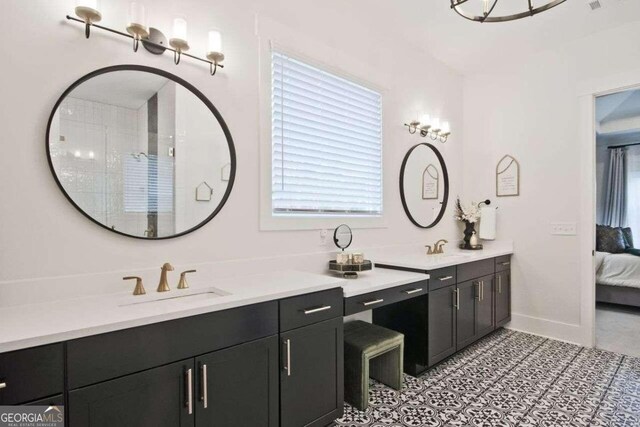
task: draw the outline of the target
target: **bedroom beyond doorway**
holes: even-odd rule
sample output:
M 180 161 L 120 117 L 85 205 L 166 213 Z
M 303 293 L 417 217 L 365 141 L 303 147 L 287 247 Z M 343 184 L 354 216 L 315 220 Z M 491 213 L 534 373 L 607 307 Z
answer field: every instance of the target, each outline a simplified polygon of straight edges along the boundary
M 640 357 L 640 258 L 640 88 L 598 97 L 596 101 L 596 249 L 595 257 L 596 277 L 596 347 Z

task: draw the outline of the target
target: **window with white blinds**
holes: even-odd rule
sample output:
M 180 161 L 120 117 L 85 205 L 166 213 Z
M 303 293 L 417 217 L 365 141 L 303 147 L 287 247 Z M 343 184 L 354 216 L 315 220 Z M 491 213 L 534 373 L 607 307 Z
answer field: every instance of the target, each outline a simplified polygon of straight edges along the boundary
M 333 215 L 382 216 L 382 101 L 380 93 L 279 52 L 272 50 L 272 214 L 318 216 Z

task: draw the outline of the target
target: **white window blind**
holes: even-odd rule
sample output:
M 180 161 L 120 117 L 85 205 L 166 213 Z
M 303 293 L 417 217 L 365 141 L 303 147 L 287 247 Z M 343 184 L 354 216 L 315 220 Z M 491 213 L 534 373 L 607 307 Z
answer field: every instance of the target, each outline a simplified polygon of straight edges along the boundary
M 128 154 L 124 161 L 124 211 L 130 213 L 169 213 L 173 211 L 173 159 L 150 155 L 148 159 L 144 157 L 135 158 Z
M 272 55 L 272 214 L 321 216 L 333 215 L 382 216 L 382 101 L 380 93 L 273 50 Z

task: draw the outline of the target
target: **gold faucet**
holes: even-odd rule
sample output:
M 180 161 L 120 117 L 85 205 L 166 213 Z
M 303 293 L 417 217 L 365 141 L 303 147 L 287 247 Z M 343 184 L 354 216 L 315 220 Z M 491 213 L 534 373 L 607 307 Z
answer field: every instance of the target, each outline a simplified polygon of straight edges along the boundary
M 136 281 L 136 285 L 133 294 L 135 296 L 137 296 L 146 294 L 142 281 L 142 278 L 135 276 L 126 276 L 128 277 L 123 277 L 123 280 L 131 280 L 135 279 Z
M 190 273 L 194 273 L 197 271 L 194 269 L 190 270 L 183 271 L 180 275 L 180 278 L 178 286 L 178 289 L 185 289 L 189 288 L 188 282 L 187 282 L 186 278 L 186 274 Z
M 434 253 L 437 254 L 444 254 L 444 250 L 443 248 L 444 244 L 448 243 L 448 241 L 444 239 L 439 239 L 434 245 Z
M 174 270 L 173 266 L 169 263 L 165 263 L 162 267 L 161 269 L 161 273 L 160 280 L 157 290 L 157 292 L 165 292 L 170 291 L 170 288 L 168 284 L 167 276 L 167 272 L 169 271 L 173 271 Z
M 448 243 L 448 241 L 444 239 L 439 239 L 433 246 L 429 245 L 425 245 L 425 248 L 427 248 L 427 255 L 431 255 L 444 254 L 444 250 L 443 248 L 444 244 Z

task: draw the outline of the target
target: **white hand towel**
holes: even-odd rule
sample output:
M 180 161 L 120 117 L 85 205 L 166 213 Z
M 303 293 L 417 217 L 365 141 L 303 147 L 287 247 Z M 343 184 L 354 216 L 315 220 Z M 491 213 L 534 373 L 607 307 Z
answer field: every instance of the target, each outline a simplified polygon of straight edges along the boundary
M 480 238 L 484 240 L 495 240 L 496 236 L 496 229 L 497 211 L 496 207 L 481 207 L 480 234 Z

